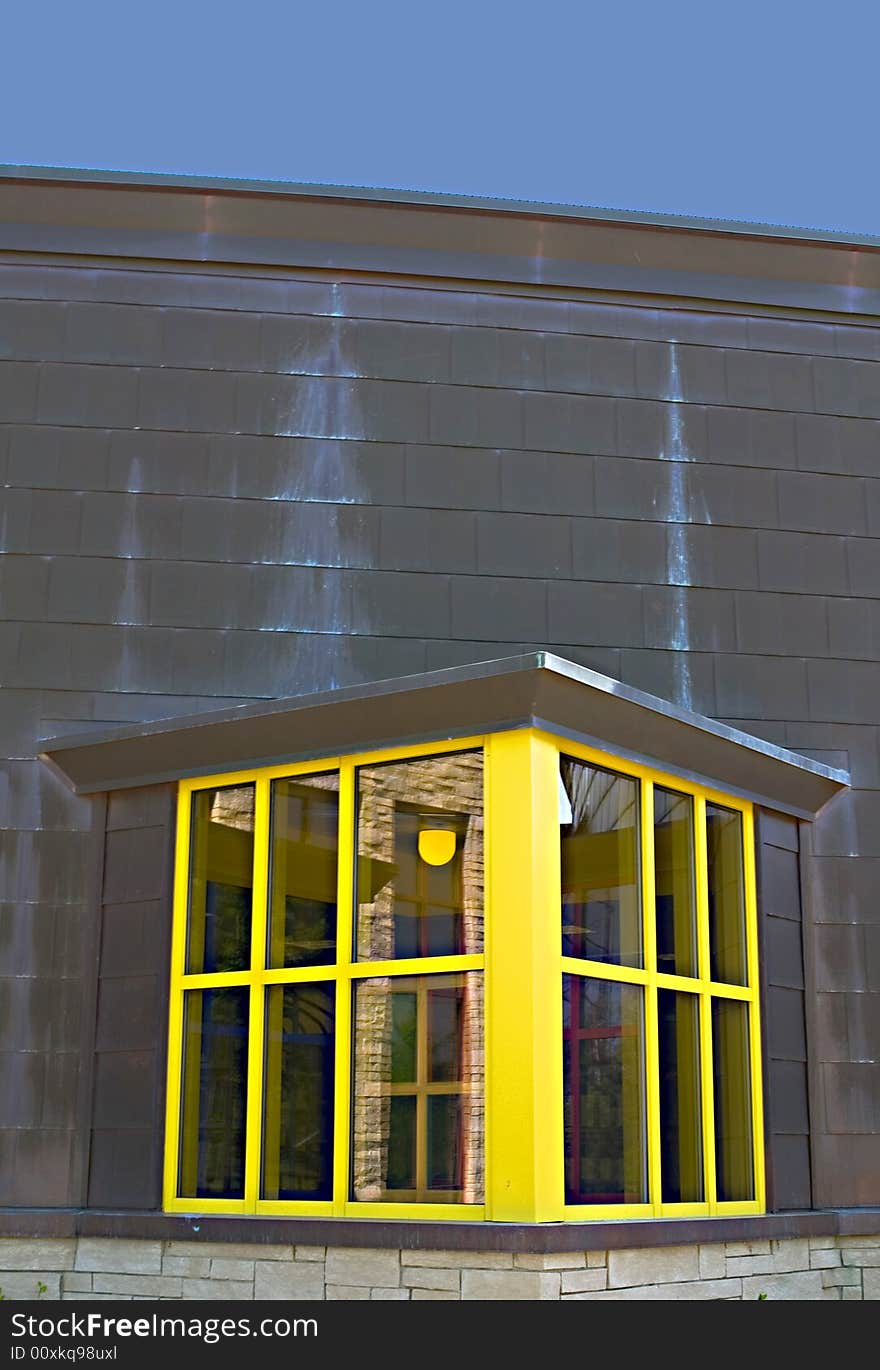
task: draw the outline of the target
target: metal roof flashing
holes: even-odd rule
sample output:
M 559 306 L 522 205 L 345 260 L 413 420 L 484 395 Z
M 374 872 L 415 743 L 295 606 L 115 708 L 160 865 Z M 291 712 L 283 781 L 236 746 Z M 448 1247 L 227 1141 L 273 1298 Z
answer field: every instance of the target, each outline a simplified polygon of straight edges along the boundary
M 135 725 L 43 739 L 38 743 L 39 757 L 78 794 L 90 794 L 399 745 L 444 740 L 534 726 L 667 771 L 805 819 L 813 819 L 850 781 L 849 775 L 547 652 L 542 651 L 419 674 Z

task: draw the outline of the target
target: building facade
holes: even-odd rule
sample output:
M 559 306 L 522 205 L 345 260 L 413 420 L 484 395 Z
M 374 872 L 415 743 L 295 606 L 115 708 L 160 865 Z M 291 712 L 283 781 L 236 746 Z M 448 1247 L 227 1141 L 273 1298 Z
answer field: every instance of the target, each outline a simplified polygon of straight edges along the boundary
M 860 1298 L 880 1295 L 880 635 L 880 244 L 814 234 L 420 196 L 11 170 L 0 179 L 0 397 L 3 811 L 0 1285 L 6 1297 L 52 1297 Z

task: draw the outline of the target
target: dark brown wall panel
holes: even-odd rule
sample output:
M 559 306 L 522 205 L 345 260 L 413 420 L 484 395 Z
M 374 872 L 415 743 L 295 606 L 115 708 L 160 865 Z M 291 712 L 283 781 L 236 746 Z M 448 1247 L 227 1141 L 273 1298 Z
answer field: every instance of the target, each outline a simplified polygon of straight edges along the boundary
M 3 488 L 0 737 L 0 1056 L 0 1170 L 7 1204 L 78 1204 L 88 1178 L 92 1203 L 158 1203 L 158 1158 L 134 1092 L 161 1090 L 162 977 L 166 973 L 168 793 L 113 799 L 95 856 L 94 801 L 77 800 L 35 760 L 37 739 L 545 648 L 852 772 L 854 792 L 830 805 L 801 857 L 788 822 L 762 817 L 767 1023 L 781 1131 L 773 1133 L 775 1201 L 786 1208 L 806 1201 L 810 1146 L 798 1100 L 805 1057 L 799 1026 L 806 963 L 814 1201 L 880 1204 L 874 1071 L 880 997 L 880 474 L 880 332 L 876 315 L 851 316 L 850 249 L 548 220 L 546 241 L 555 287 L 540 291 L 530 276 L 537 220 L 395 205 L 367 213 L 354 205 L 218 198 L 212 265 L 190 260 L 203 207 L 198 194 L 55 187 L 50 192 L 5 188 L 11 237 L 0 257 L 0 484 Z M 877 254 L 858 253 L 859 307 L 872 308 Z M 794 869 L 798 859 L 809 907 L 803 947 Z M 119 257 L 123 222 L 145 256 Z M 117 1089 L 132 1109 L 113 1111 Z

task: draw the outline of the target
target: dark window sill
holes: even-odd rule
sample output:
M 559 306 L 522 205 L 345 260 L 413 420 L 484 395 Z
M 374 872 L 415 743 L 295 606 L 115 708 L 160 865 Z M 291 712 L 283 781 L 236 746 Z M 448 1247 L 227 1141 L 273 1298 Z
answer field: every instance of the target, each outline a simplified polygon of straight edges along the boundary
M 880 1234 L 880 1207 L 789 1212 L 747 1217 L 668 1219 L 609 1222 L 542 1224 L 442 1222 L 186 1215 L 140 1212 L 57 1209 L 0 1209 L 0 1237 L 66 1238 L 82 1236 L 136 1240 L 173 1240 L 247 1242 L 269 1245 L 290 1244 L 388 1248 L 536 1253 L 631 1248 L 737 1241 Z

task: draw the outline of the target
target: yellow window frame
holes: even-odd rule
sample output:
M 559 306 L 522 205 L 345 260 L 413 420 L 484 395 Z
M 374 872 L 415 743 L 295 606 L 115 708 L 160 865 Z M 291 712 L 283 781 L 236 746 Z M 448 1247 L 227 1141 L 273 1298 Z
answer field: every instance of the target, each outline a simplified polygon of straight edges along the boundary
M 765 1207 L 757 929 L 752 805 L 747 801 L 538 729 L 525 729 L 425 743 L 184 780 L 179 785 L 172 930 L 163 1204 L 168 1212 L 536 1222 L 761 1213 Z M 349 1198 L 353 987 L 359 978 L 419 974 L 484 972 L 485 1114 L 485 1203 L 479 1204 L 365 1202 Z M 358 962 L 353 959 L 356 769 L 361 766 L 434 756 L 482 748 L 484 771 L 485 905 L 484 954 Z M 644 986 L 648 1181 L 649 1203 L 634 1205 L 565 1205 L 564 1196 L 562 974 L 588 975 Z M 557 814 L 560 753 L 638 780 L 641 788 L 641 863 L 644 965 L 629 970 L 561 955 L 561 865 Z M 260 1199 L 266 986 L 331 981 L 336 985 L 332 1200 Z M 244 1195 L 240 1200 L 179 1197 L 178 1187 L 185 995 L 190 989 L 250 987 Z M 265 963 L 269 886 L 271 781 L 331 771 L 339 773 L 339 819 L 336 962 L 332 965 L 268 970 Z M 255 784 L 254 871 L 250 968 L 240 972 L 185 973 L 192 797 L 199 789 Z M 685 989 L 699 996 L 705 1204 L 669 1204 L 661 1202 L 657 997 L 657 988 Z M 688 978 L 657 972 L 651 790 L 655 783 L 694 797 L 699 976 Z M 711 998 L 743 999 L 749 1004 L 751 1105 L 755 1198 L 744 1203 L 720 1203 L 715 1200 Z M 748 981 L 744 988 L 710 981 L 704 810 L 708 801 L 742 814 Z

